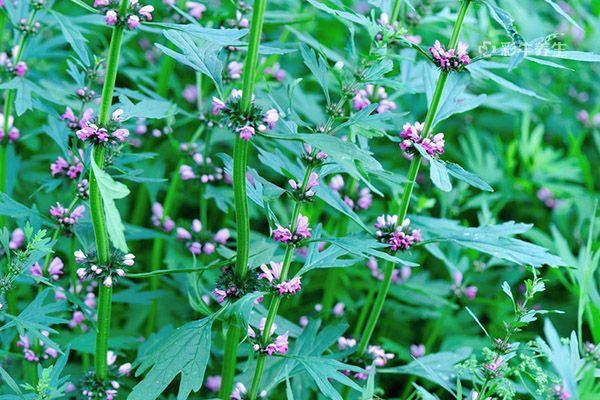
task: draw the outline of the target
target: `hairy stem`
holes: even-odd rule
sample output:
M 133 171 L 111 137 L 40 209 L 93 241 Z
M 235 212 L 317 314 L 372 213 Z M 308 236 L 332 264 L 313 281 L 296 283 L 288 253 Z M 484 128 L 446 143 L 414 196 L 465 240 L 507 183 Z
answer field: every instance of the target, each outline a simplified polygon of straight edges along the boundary
M 384 278 L 378 291 L 374 305 L 362 335 L 361 340 L 356 353 L 360 356 L 364 355 L 376 326 L 385 302 L 390 287 L 394 265 L 392 262 L 387 262 L 385 268 Z M 399 209 L 399 221 L 403 221 L 407 216 L 410 201 L 419 169 L 421 164 L 421 160 L 419 156 L 415 156 L 411 162 L 408 173 L 408 181 L 404 190 Z M 432 128 L 443 92 L 448 76 L 448 72 L 441 70 L 435 89 L 432 100 L 425 119 L 423 132 L 427 136 Z M 457 44 L 459 35 L 471 0 L 463 0 L 452 33 L 448 48 L 455 48 Z
M 234 188 L 234 203 L 236 219 L 237 245 L 237 255 L 234 272 L 237 279 L 244 279 L 248 271 L 248 265 L 250 238 L 248 199 L 246 192 L 246 175 L 249 147 L 249 143 L 236 135 L 234 146 L 233 184 Z M 255 82 L 259 48 L 266 5 L 266 0 L 256 0 L 253 7 L 253 11 L 247 56 L 244 64 L 243 89 L 241 103 L 242 112 L 249 110 L 251 105 Z M 241 333 L 238 325 L 230 324 L 227 334 L 227 345 L 225 349 L 224 360 L 222 368 L 222 381 L 220 395 L 220 399 L 228 399 L 232 388 L 235 371 L 237 350 Z
M 96 340 L 95 363 L 95 371 L 98 379 L 105 380 L 108 376 L 107 356 L 111 317 L 112 295 L 112 288 L 100 284 L 99 289 L 98 312 L 98 330 Z M 109 49 L 104 83 L 102 93 L 99 115 L 99 126 L 107 126 L 110 120 L 112 101 L 117 74 L 120 54 L 124 31 L 124 25 L 118 25 L 113 30 Z M 92 170 L 90 174 L 90 209 L 98 259 L 101 264 L 107 264 L 109 260 L 109 244 L 103 204 L 97 180 Z M 105 148 L 101 145 L 94 145 L 92 155 L 98 168 L 103 169 L 105 158 Z M 129 4 L 129 0 L 121 0 L 119 13 L 124 15 Z

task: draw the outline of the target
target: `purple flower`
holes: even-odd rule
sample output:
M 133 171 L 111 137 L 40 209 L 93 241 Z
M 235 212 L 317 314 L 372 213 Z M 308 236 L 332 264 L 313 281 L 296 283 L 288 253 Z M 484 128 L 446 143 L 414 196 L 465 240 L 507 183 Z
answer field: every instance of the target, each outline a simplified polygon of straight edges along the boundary
M 225 245 L 227 241 L 230 237 L 230 233 L 228 229 L 227 228 L 223 228 L 219 230 L 218 230 L 212 239 L 216 242 Z
M 470 63 L 470 58 L 468 54 L 468 45 L 464 43 L 459 43 L 456 49 L 452 49 L 446 50 L 437 39 L 432 47 L 428 49 L 433 58 L 433 62 L 441 69 L 446 71 L 455 70 L 460 70 Z
M 270 264 L 270 268 L 265 264 L 261 264 L 260 268 L 263 272 L 258 275 L 258 279 L 268 279 L 269 283 L 273 283 L 273 281 L 277 281 L 280 279 L 281 271 L 283 263 L 271 261 Z
M 227 108 L 224 102 L 216 97 L 213 96 L 212 99 L 212 114 L 214 115 L 218 115 L 220 111 Z
M 295 235 L 299 238 L 299 240 L 310 238 L 311 236 L 308 217 L 299 214 L 297 219 Z
M 343 315 L 345 311 L 345 304 L 341 302 L 339 302 L 334 305 L 332 312 L 334 316 L 339 317 L 343 316 Z
M 374 345 L 370 345 L 367 350 L 367 353 L 372 357 L 375 362 L 375 366 L 381 367 L 385 365 L 387 361 L 392 359 L 396 356 L 392 353 L 386 353 L 382 347 Z
M 107 24 L 111 26 L 115 25 L 118 19 L 117 13 L 113 10 L 108 10 L 105 15 L 104 18 Z
M 187 1 L 185 4 L 186 8 L 188 9 L 188 13 L 192 16 L 197 19 L 201 19 L 202 17 L 203 12 L 207 9 L 205 5 L 201 3 L 191 1 Z
M 139 11 L 139 15 L 143 17 L 144 19 L 148 21 L 152 21 L 152 12 L 154 11 L 154 7 L 150 5 L 146 5 L 142 7 L 141 7 Z
M 215 393 L 219 392 L 219 391 L 221 387 L 221 376 L 219 375 L 216 375 L 212 376 L 208 376 L 205 383 L 206 388 Z
M 51 261 L 48 267 L 48 273 L 53 280 L 58 280 L 63 273 L 63 270 L 64 264 L 60 258 L 58 257 L 54 257 Z
M 297 292 L 301 290 L 301 277 L 294 277 L 289 281 L 285 281 L 280 283 L 275 286 L 278 290 L 280 295 L 287 294 L 295 295 Z
M 24 232 L 21 228 L 17 228 L 11 233 L 11 237 L 9 243 L 9 248 L 10 250 L 14 250 L 18 249 L 23 245 L 25 240 L 25 236 Z
M 132 30 L 136 28 L 140 25 L 140 18 L 136 15 L 130 15 L 127 20 L 127 25 L 130 30 Z
M 262 122 L 266 123 L 269 129 L 273 129 L 275 125 L 275 124 L 279 119 L 279 114 L 277 110 L 275 109 L 271 109 L 267 111 L 266 112 Z
M 502 356 L 498 356 L 497 358 L 488 364 L 484 365 L 485 368 L 491 372 L 498 372 L 498 371 L 503 365 L 503 358 Z
M 410 354 L 415 358 L 419 358 L 425 355 L 426 350 L 424 345 L 422 344 L 412 344 L 410 347 Z
M 191 166 L 187 165 L 183 164 L 185 165 L 181 165 L 180 169 L 180 173 L 181 179 L 185 181 L 193 179 L 196 177 L 194 172 Z
M 183 228 L 179 227 L 176 230 L 177 235 L 177 239 L 182 240 L 190 240 L 192 236 L 191 236 L 190 232 Z
M 280 225 L 277 225 L 277 229 L 273 230 L 274 239 L 277 243 L 278 242 L 286 243 L 291 240 L 292 236 L 292 235 L 289 229 L 285 228 Z
M 227 66 L 229 77 L 232 79 L 239 79 L 241 76 L 243 65 L 242 63 L 235 61 L 231 61 Z
M 28 69 L 28 68 L 27 64 L 23 61 L 18 62 L 15 67 L 15 75 L 21 77 L 25 75 Z
M 356 346 L 357 342 L 355 339 L 351 338 L 339 337 L 337 341 L 338 347 L 340 350 L 344 350 L 350 348 L 352 348 Z
M 245 126 L 236 128 L 236 132 L 239 132 L 240 138 L 246 141 L 248 141 L 255 133 L 255 128 L 249 125 Z

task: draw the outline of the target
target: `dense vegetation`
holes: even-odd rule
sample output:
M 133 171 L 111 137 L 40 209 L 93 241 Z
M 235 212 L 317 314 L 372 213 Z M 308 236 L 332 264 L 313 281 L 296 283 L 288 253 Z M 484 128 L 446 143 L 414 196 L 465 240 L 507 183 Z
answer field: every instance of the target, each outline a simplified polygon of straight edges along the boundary
M 600 241 L 597 206 L 600 141 L 599 60 L 600 0 L 503 0 L 205 0 L 0 0 L 0 88 L 3 100 L 0 133 L 0 399 L 365 399 L 600 399 Z

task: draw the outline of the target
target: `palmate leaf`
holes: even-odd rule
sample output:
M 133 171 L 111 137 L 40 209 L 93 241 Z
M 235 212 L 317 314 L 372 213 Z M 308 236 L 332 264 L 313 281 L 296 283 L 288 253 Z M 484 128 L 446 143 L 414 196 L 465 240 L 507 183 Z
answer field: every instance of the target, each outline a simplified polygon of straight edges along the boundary
M 90 65 L 90 61 L 88 49 L 86 45 L 87 40 L 81 33 L 78 27 L 72 22 L 70 18 L 53 10 L 48 10 L 58 23 L 65 39 L 72 47 L 84 65 L 88 66 Z
M 460 226 L 457 221 L 447 220 L 421 216 L 411 216 L 411 221 L 423 230 L 427 242 L 450 242 L 464 247 L 473 249 L 521 265 L 530 265 L 534 267 L 539 267 L 543 265 L 560 266 L 567 265 L 560 257 L 550 254 L 546 248 L 518 239 L 513 238 L 509 236 L 523 233 L 531 229 L 532 225 L 519 223 L 512 221 L 497 225 L 486 225 L 474 228 Z
M 39 340 L 60 352 L 59 346 L 49 338 L 42 334 L 42 330 L 51 333 L 57 333 L 57 331 L 50 326 L 57 324 L 65 324 L 69 321 L 55 315 L 62 313 L 67 310 L 67 303 L 54 301 L 45 303 L 51 291 L 48 287 L 39 293 L 35 298 L 18 316 L 14 316 L 7 314 L 5 315 L 10 321 L 0 328 L 0 332 L 15 327 L 20 335 L 29 335 L 36 340 Z
M 135 118 L 162 119 L 175 114 L 176 112 L 176 106 L 172 103 L 167 101 L 154 99 L 144 99 L 135 104 L 125 95 L 121 95 L 119 98 L 123 112 L 124 120 Z
M 213 315 L 197 321 L 190 322 L 175 330 L 169 337 L 158 343 L 156 348 L 146 352 L 144 356 L 136 362 L 139 366 L 136 372 L 136 377 L 142 375 L 145 371 L 149 370 L 143 380 L 134 387 L 128 399 L 133 400 L 156 400 L 177 376 L 181 374 L 177 400 L 187 399 L 192 391 L 197 392 L 202 384 L 207 364 L 210 356 L 211 342 L 211 327 L 216 317 Z
M 365 372 L 362 368 L 342 363 L 332 356 L 325 357 L 321 355 L 328 350 L 347 329 L 348 324 L 334 324 L 326 326 L 321 330 L 321 320 L 311 320 L 302 333 L 291 346 L 286 356 L 268 359 L 262 380 L 267 385 L 265 389 L 269 391 L 280 383 L 292 377 L 298 378 L 308 376 L 327 398 L 341 400 L 342 398 L 333 385 L 332 381 L 337 381 L 362 393 L 362 388 L 341 372 L 347 370 L 359 372 Z M 241 377 L 243 381 L 252 379 L 253 369 L 249 368 Z

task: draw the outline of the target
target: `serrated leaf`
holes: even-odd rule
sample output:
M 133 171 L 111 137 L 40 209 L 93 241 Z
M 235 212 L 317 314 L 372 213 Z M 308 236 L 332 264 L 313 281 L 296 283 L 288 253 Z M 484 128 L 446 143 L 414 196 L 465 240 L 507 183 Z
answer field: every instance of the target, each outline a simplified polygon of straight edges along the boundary
M 424 238 L 429 242 L 449 242 L 485 253 L 521 265 L 530 265 L 536 268 L 543 265 L 560 266 L 566 266 L 565 262 L 559 257 L 552 255 L 547 249 L 525 241 L 506 236 L 524 233 L 532 226 L 527 224 L 517 224 L 512 221 L 497 225 L 486 225 L 474 228 L 464 227 L 448 222 L 455 222 L 420 216 L 411 216 L 411 221 L 425 231 Z
M 316 56 L 315 51 L 304 44 L 301 44 L 300 47 L 301 54 L 303 58 L 305 64 L 309 69 L 314 77 L 316 78 L 324 93 L 328 104 L 331 102 L 329 92 L 327 76 L 328 76 L 328 66 L 326 62 L 320 54 Z
M 343 249 L 349 253 L 354 254 L 366 259 L 366 258 L 373 257 L 393 262 L 399 264 L 409 266 L 415 266 L 419 265 L 410 261 L 404 260 L 389 254 L 385 251 L 390 246 L 388 244 L 379 242 L 370 236 L 362 235 L 353 235 L 339 238 L 322 238 L 319 240 L 328 242 Z
M 209 77 L 214 83 L 221 97 L 223 97 L 224 92 L 222 79 L 223 67 L 223 62 L 219 59 L 218 54 L 222 46 L 213 42 L 207 41 L 200 41 L 198 44 L 189 33 L 173 30 L 168 30 L 163 32 L 164 36 L 179 49 L 182 53 L 177 52 L 159 43 L 155 45 L 167 55 L 173 58 L 177 61 L 189 66 Z
M 90 66 L 90 60 L 87 47 L 86 46 L 87 40 L 81 33 L 77 26 L 71 21 L 69 17 L 63 15 L 53 10 L 49 10 L 52 16 L 55 18 L 59 25 L 65 39 L 72 47 L 80 59 L 86 66 Z
M 182 400 L 187 399 L 192 391 L 197 392 L 202 384 L 207 364 L 210 356 L 211 340 L 211 329 L 214 319 L 214 315 L 197 321 L 190 322 L 179 328 L 163 341 L 157 344 L 155 349 L 147 351 L 145 356 L 139 362 L 139 367 L 136 372 L 136 377 L 149 370 L 143 380 L 134 387 L 128 398 L 132 400 L 152 400 L 157 399 L 176 377 L 180 375 L 180 382 L 177 399 Z

